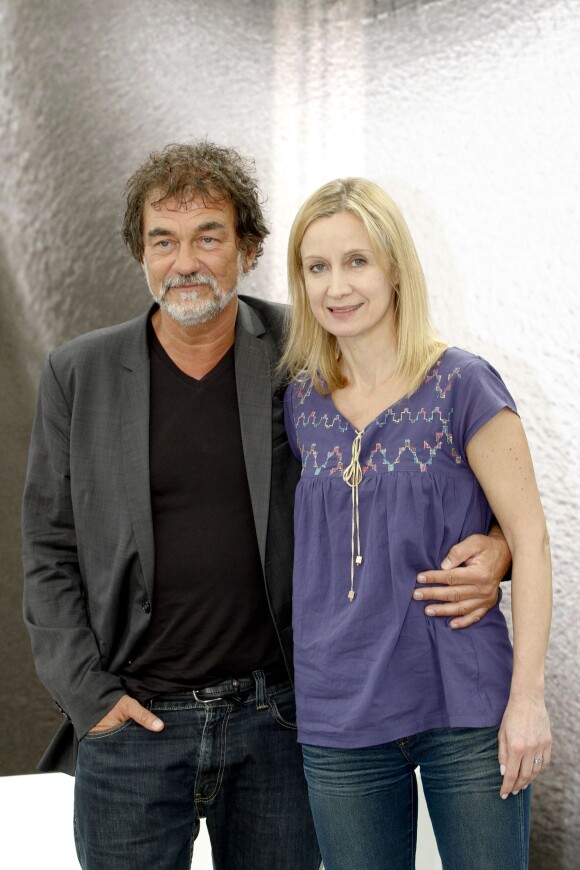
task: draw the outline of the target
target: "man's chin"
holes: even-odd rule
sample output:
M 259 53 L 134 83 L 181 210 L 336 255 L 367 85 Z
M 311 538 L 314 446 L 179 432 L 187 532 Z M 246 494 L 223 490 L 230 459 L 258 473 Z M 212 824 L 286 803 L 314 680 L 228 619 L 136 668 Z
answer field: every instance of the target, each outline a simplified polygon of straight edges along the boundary
M 193 304 L 174 302 L 170 302 L 165 299 L 159 302 L 159 307 L 163 311 L 177 324 L 183 326 L 192 326 L 201 325 L 209 322 L 214 319 L 228 307 L 235 297 L 236 292 L 220 299 L 198 300 Z

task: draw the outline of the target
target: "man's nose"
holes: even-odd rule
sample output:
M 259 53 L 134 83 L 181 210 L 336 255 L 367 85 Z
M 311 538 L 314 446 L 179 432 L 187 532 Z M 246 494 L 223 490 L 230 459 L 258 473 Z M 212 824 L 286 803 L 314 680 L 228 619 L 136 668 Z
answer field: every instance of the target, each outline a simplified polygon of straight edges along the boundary
M 199 260 L 193 251 L 186 246 L 181 246 L 179 247 L 174 264 L 174 269 L 181 275 L 187 275 L 199 271 L 200 264 Z

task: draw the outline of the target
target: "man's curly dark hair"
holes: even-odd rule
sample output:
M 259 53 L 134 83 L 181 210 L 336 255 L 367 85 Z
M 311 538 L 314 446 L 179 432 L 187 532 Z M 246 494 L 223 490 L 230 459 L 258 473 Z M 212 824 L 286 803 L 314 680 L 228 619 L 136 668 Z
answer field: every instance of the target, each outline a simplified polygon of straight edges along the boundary
M 142 264 L 144 254 L 143 221 L 144 204 L 152 190 L 160 192 L 153 205 L 161 205 L 171 198 L 182 204 L 198 197 L 210 203 L 224 199 L 233 205 L 240 249 L 247 252 L 255 245 L 254 269 L 263 251 L 263 240 L 269 234 L 261 207 L 261 194 L 256 181 L 254 162 L 241 156 L 235 149 L 217 145 L 204 139 L 188 144 L 169 144 L 162 151 L 153 152 L 129 179 L 124 190 L 127 202 L 122 229 L 122 238 L 137 261 Z

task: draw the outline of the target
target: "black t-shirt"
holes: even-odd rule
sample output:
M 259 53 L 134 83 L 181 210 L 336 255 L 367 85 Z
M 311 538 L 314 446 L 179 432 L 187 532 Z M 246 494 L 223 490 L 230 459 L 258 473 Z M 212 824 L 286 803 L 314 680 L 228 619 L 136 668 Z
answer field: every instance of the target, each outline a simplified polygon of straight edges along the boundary
M 267 602 L 243 454 L 235 378 L 234 346 L 201 381 L 188 376 L 171 361 L 150 327 L 149 334 L 151 365 L 150 431 L 150 480 L 155 548 L 155 582 L 150 625 L 131 662 L 121 674 L 128 692 L 142 701 L 160 692 L 201 687 L 228 677 L 245 675 L 257 668 L 270 669 L 283 668 L 280 648 Z

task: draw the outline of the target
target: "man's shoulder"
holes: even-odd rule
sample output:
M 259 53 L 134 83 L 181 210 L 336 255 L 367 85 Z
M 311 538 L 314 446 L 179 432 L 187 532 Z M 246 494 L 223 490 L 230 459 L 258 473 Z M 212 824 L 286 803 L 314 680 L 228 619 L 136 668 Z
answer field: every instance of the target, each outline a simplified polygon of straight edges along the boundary
M 239 300 L 244 303 L 256 313 L 261 321 L 266 331 L 274 330 L 277 331 L 283 329 L 286 321 L 288 310 L 288 305 L 281 303 L 263 299 L 258 297 L 239 294 Z
M 131 346 L 145 345 L 146 335 L 146 327 L 149 311 L 131 320 L 90 331 L 71 339 L 50 352 L 49 356 L 53 365 L 65 365 L 93 358 L 111 359 L 125 353 Z

